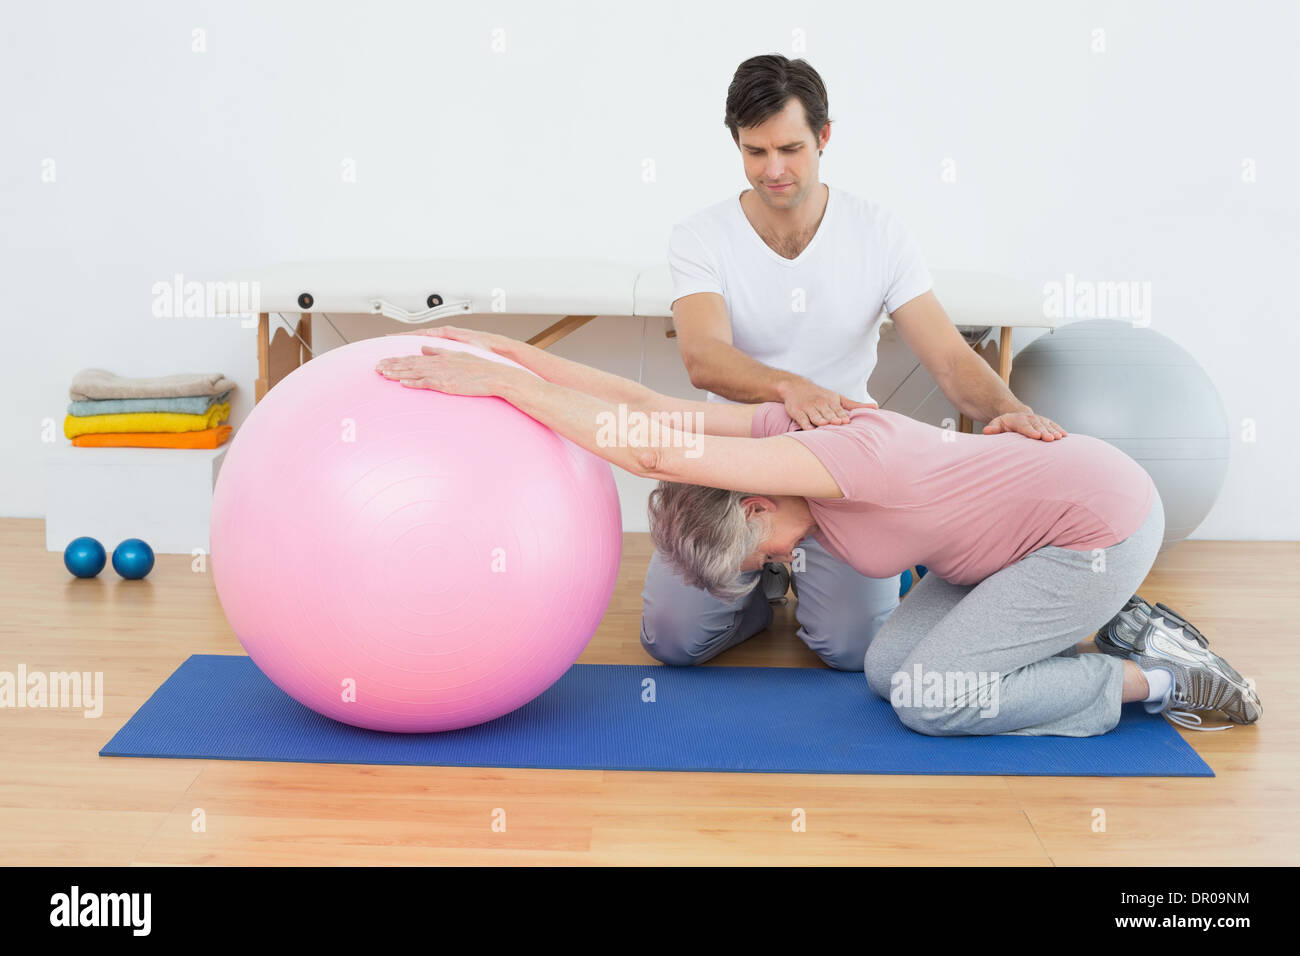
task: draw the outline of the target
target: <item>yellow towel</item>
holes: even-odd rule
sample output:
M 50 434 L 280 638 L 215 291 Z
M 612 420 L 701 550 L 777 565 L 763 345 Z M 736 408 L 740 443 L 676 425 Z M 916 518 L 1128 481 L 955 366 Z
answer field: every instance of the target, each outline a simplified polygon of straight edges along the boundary
M 65 416 L 64 435 L 70 439 L 85 434 L 120 433 L 155 433 L 164 432 L 175 433 L 206 430 L 214 427 L 229 416 L 231 404 L 228 402 L 213 406 L 204 414 L 191 414 L 167 412 L 139 412 L 84 416 Z

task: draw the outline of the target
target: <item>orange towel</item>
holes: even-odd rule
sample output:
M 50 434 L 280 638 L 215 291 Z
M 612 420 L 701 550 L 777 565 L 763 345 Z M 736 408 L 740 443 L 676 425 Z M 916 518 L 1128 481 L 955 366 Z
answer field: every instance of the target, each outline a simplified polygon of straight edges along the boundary
M 93 433 L 80 435 L 72 439 L 73 446 L 114 447 L 214 448 L 224 443 L 233 430 L 232 426 L 224 425 L 218 427 L 195 431 L 171 433 Z

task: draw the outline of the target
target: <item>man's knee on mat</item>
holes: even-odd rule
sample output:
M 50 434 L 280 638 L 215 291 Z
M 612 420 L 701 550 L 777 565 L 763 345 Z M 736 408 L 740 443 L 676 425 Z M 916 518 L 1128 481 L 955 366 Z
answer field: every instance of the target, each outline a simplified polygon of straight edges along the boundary
M 708 661 L 736 640 L 738 629 L 743 627 L 757 633 L 769 626 L 773 618 L 773 610 L 764 601 L 757 612 L 757 616 L 737 614 L 732 630 L 711 634 L 698 626 L 698 618 L 689 613 L 675 614 L 671 605 L 652 615 L 643 612 L 640 630 L 640 639 L 643 649 L 654 659 L 671 666 L 690 666 Z M 752 635 L 746 634 L 741 640 Z
M 684 632 L 670 627 L 660 627 L 649 630 L 647 623 L 643 617 L 640 635 L 642 647 L 653 658 L 666 665 L 673 666 L 690 666 L 705 660 L 707 649 L 702 639 L 682 638 Z
M 831 668 L 846 671 L 863 671 L 868 657 L 883 622 L 881 618 L 866 621 L 854 620 L 835 621 L 827 625 L 807 621 L 801 618 L 801 635 L 809 647 Z M 822 634 L 836 636 L 822 638 Z
M 848 647 L 834 648 L 822 651 L 815 651 L 824 663 L 832 669 L 847 671 L 863 671 L 865 651 L 860 645 L 855 647 Z

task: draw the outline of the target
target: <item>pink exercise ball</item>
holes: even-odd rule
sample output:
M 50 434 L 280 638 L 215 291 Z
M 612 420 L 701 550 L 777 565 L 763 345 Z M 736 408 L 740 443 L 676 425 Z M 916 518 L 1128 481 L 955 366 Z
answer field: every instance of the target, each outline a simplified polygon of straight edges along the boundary
M 321 353 L 274 385 L 237 431 L 220 468 L 212 506 L 210 544 L 215 588 L 231 627 L 255 664 L 279 689 L 320 714 L 361 728 L 410 733 L 450 730 L 487 722 L 530 702 L 557 681 L 588 645 L 611 599 L 621 555 L 621 511 L 610 465 L 499 398 L 458 396 L 403 385 L 373 371 L 380 358 L 419 353 L 424 344 L 463 350 L 513 365 L 503 357 L 447 339 L 394 335 L 360 341 Z

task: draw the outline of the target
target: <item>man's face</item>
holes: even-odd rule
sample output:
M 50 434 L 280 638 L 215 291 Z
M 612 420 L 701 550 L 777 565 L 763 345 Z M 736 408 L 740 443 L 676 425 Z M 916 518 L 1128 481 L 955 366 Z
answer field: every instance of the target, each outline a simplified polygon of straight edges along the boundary
M 798 99 L 791 97 L 783 110 L 758 126 L 738 129 L 739 146 L 744 161 L 746 178 L 761 200 L 776 210 L 795 208 L 812 189 L 818 185 L 819 149 L 824 148 L 830 134 L 830 123 L 825 124 L 819 140 L 813 136 L 806 119 L 804 108 Z

